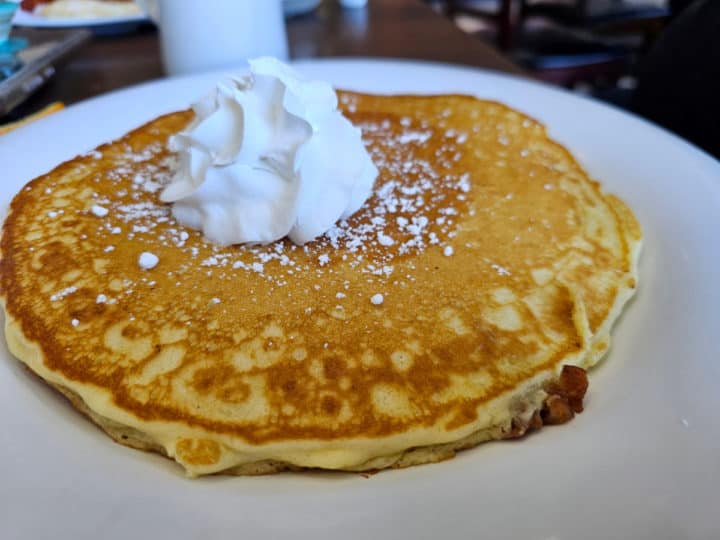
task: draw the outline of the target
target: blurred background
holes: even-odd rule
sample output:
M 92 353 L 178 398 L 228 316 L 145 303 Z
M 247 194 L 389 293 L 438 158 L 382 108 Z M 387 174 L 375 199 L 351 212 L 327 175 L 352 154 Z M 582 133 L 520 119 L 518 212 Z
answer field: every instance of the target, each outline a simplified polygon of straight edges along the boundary
M 222 56 L 217 33 L 227 9 L 265 9 L 260 16 L 238 18 L 236 36 L 254 30 L 259 40 L 267 34 L 256 30 L 269 17 L 268 6 L 277 6 L 284 37 L 272 52 L 291 59 L 340 56 L 389 57 L 463 64 L 541 80 L 631 110 L 695 143 L 720 158 L 720 109 L 716 101 L 720 91 L 720 0 L 231 0 L 215 0 L 203 3 L 178 0 L 48 0 L 0 1 L 0 98 L 0 130 L 9 129 L 20 119 L 115 89 L 174 73 L 162 44 L 170 31 L 158 32 L 149 9 L 161 5 L 205 10 L 188 18 L 193 37 L 175 59 L 195 55 Z M 93 5 L 94 13 L 63 13 L 64 6 Z M 2 24 L 9 36 L 3 41 Z
M 436 11 L 449 17 L 461 30 L 495 46 L 534 77 L 629 109 L 689 139 L 716 156 L 720 157 L 720 109 L 717 104 L 720 88 L 720 1 L 714 0 L 426 0 Z

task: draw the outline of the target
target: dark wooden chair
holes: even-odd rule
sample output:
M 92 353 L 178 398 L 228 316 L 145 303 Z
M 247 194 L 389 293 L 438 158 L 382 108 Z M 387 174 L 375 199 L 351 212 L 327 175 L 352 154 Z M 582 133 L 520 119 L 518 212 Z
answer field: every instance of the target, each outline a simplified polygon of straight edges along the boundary
M 653 5 L 640 6 L 620 0 L 509 0 L 443 0 L 445 12 L 450 16 L 467 14 L 490 22 L 496 29 L 496 45 L 539 78 L 569 87 L 579 81 L 592 81 L 598 78 L 614 79 L 627 72 L 635 54 L 647 47 L 662 28 L 669 12 L 667 8 L 659 8 Z
M 624 0 L 521 0 L 521 17 L 540 16 L 547 17 L 567 26 L 589 28 L 595 28 L 605 25 L 613 26 L 624 22 L 641 23 L 645 21 L 666 17 L 669 13 L 669 7 L 658 6 L 654 3 L 637 3 Z

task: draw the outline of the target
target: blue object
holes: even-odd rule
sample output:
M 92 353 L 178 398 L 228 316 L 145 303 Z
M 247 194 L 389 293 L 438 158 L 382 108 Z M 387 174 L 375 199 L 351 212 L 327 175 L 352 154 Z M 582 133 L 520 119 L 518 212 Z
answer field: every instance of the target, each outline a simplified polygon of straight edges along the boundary
M 6 55 L 13 55 L 18 52 L 24 49 L 28 46 L 28 39 L 20 37 L 18 38 L 10 38 L 0 42 L 0 58 Z
M 8 38 L 12 27 L 12 20 L 18 4 L 14 2 L 0 1 L 0 80 L 8 77 L 20 68 L 21 64 L 15 55 L 15 53 L 27 47 L 28 43 L 26 39 L 22 38 Z
M 18 6 L 18 4 L 14 2 L 2 1 L 0 4 L 0 45 L 7 40 L 12 26 L 12 20 L 15 12 Z

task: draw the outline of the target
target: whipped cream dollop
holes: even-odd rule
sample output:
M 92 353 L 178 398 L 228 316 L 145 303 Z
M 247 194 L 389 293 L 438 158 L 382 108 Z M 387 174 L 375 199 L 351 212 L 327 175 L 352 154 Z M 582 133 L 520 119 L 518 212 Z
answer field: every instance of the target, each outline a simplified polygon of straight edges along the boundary
M 338 101 L 334 89 L 325 82 L 304 80 L 295 70 L 273 58 L 250 60 L 250 74 L 219 84 L 214 92 L 194 105 L 195 118 L 185 131 L 170 138 L 170 149 L 179 155 L 178 170 L 161 194 L 161 200 L 173 203 L 172 213 L 181 224 L 202 231 L 207 238 L 219 244 L 268 243 L 287 236 L 297 244 L 303 244 L 323 234 L 339 220 L 347 218 L 358 210 L 369 196 L 378 172 L 361 140 L 361 130 L 350 123 L 337 108 Z

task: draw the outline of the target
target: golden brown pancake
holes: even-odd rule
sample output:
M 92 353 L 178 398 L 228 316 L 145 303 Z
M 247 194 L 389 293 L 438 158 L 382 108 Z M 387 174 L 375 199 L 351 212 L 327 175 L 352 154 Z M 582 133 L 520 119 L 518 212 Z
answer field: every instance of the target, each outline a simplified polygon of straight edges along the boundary
M 224 472 L 249 474 L 308 467 L 364 471 L 436 461 L 485 440 L 517 436 L 530 427 L 566 420 L 582 408 L 585 369 L 596 363 L 609 346 L 611 325 L 636 287 L 636 261 L 642 235 L 630 210 L 616 197 L 604 194 L 563 147 L 549 139 L 543 125 L 501 104 L 463 96 L 378 96 L 341 92 L 342 110 L 360 127 L 380 174 L 372 196 L 358 213 L 306 247 L 282 241 L 265 246 L 217 246 L 179 225 L 157 195 L 172 173 L 174 158 L 166 149 L 167 139 L 190 122 L 192 112 L 179 112 L 159 118 L 30 182 L 14 199 L 3 229 L 0 283 L 6 314 L 6 335 L 11 351 L 119 442 L 164 453 L 181 463 L 190 475 Z M 158 257 L 151 269 L 138 264 L 143 252 Z

